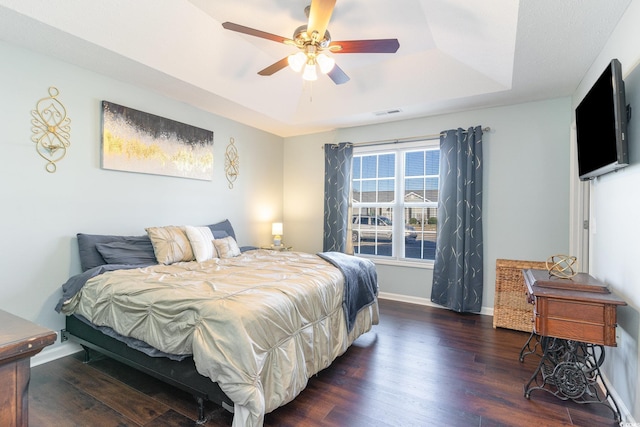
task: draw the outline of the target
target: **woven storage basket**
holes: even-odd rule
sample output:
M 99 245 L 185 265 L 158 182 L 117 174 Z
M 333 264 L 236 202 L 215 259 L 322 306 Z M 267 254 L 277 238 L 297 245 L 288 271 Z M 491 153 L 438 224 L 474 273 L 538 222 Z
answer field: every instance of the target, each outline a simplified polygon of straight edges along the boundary
M 495 297 L 493 323 L 494 328 L 499 327 L 516 330 L 530 332 L 532 331 L 533 308 L 532 304 L 527 303 L 526 292 L 526 287 L 522 273 L 522 269 L 541 269 L 546 270 L 546 263 L 541 261 L 528 261 L 496 259 L 496 268 Z

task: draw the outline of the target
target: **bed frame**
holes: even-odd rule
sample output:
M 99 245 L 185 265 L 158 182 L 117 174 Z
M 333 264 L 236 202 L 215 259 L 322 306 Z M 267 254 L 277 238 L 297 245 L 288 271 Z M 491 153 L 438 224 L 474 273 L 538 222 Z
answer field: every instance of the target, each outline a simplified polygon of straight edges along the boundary
M 91 349 L 143 372 L 193 395 L 197 403 L 198 419 L 196 424 L 204 424 L 206 420 L 204 405 L 205 400 L 213 402 L 233 413 L 234 404 L 224 393 L 217 384 L 210 379 L 198 373 L 192 357 L 188 357 L 180 361 L 176 361 L 165 357 L 151 357 L 140 351 L 133 349 L 117 339 L 110 337 L 73 316 L 66 316 L 66 329 L 62 331 L 62 340 L 70 339 L 80 344 L 85 352 L 85 364 L 91 360 Z

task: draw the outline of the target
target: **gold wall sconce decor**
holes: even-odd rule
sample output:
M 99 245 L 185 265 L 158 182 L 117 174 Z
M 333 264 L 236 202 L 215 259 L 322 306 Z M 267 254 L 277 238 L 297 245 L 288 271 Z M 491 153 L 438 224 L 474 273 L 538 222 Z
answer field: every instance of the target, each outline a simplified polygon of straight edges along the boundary
M 32 141 L 36 143 L 36 149 L 39 155 L 45 159 L 47 163 L 45 167 L 48 172 L 52 173 L 56 171 L 56 162 L 62 159 L 66 154 L 67 149 L 70 145 L 70 123 L 71 119 L 67 116 L 66 108 L 57 98 L 59 91 L 56 87 L 49 87 L 49 97 L 43 98 L 38 101 L 36 105 L 36 109 L 31 111 L 32 137 Z
M 228 145 L 226 149 L 225 158 L 225 173 L 228 181 L 228 185 L 231 190 L 239 174 L 239 156 L 235 145 L 234 144 L 235 142 L 232 136 Z

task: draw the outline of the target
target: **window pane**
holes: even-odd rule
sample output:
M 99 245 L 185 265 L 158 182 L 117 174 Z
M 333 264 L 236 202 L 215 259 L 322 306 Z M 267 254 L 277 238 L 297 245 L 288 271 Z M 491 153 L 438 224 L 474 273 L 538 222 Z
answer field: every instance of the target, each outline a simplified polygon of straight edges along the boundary
M 376 178 L 377 170 L 377 156 L 362 156 L 362 178 Z
M 424 202 L 424 192 L 425 182 L 424 178 L 411 178 L 405 180 L 405 199 L 404 199 L 406 203 L 417 202 Z
M 361 177 L 361 159 L 358 155 L 353 157 L 352 168 L 352 179 L 360 179 Z
M 357 203 L 371 203 L 380 202 L 387 203 L 395 201 L 395 153 L 387 154 L 360 156 L 354 156 L 354 170 L 357 165 L 361 165 L 359 174 L 354 171 L 354 177 L 352 178 L 353 188 L 353 200 Z
M 439 166 L 440 150 L 427 150 L 426 153 L 426 175 L 439 175 Z
M 392 224 L 390 212 L 385 209 L 372 209 L 378 212 L 366 212 L 366 209 L 354 209 L 355 214 L 352 225 L 352 241 L 355 254 L 363 254 L 385 256 L 392 256 Z M 379 214 L 379 212 L 384 213 L 384 215 Z
M 362 182 L 361 202 L 367 203 L 376 202 L 376 181 L 371 180 L 367 180 Z
M 361 202 L 361 182 L 359 181 L 352 181 L 352 198 L 353 202 Z
M 392 192 L 394 191 L 395 181 L 394 179 L 382 179 L 378 181 L 378 191 L 383 192 Z
M 439 189 L 438 191 L 439 179 L 437 178 L 426 178 L 425 183 L 425 201 L 432 202 L 437 202 L 439 198 Z
M 438 198 L 437 192 L 438 188 L 439 160 L 439 150 L 420 150 L 405 153 L 405 199 L 405 203 L 437 202 Z
M 419 152 L 412 152 L 406 153 L 405 160 L 405 176 L 423 176 L 425 173 L 424 150 Z
M 395 179 L 383 179 L 378 182 L 378 202 L 384 202 L 382 203 L 390 202 L 394 201 L 395 197 L 394 198 L 394 193 Z
M 405 218 L 408 218 L 408 223 L 405 230 L 405 257 L 410 259 L 435 260 L 435 253 L 437 217 L 437 208 L 405 208 Z
M 395 177 L 395 154 L 385 154 L 379 156 L 378 173 L 378 177 Z

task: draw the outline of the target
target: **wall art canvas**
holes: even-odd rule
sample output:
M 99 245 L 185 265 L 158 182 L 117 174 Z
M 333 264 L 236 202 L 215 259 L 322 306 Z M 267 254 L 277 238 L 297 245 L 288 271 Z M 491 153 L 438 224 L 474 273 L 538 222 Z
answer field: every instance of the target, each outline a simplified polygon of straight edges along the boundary
M 162 175 L 205 180 L 213 180 L 213 132 L 109 102 L 103 100 L 102 135 L 102 150 L 101 167 L 105 169 Z

